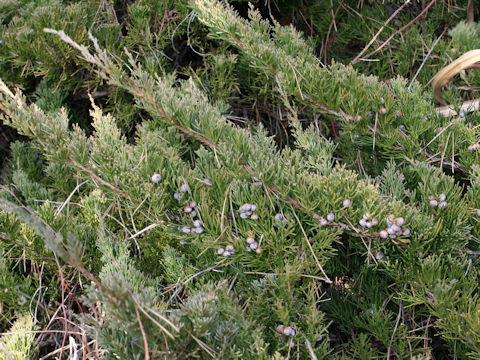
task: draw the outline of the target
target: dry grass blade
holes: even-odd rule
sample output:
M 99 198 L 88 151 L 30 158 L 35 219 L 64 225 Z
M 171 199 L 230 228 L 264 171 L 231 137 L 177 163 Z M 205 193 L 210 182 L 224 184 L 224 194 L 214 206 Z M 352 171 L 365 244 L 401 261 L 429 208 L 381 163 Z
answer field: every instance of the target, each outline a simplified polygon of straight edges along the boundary
M 480 110 L 480 99 L 474 99 L 472 100 L 468 100 L 464 102 L 461 106 L 460 111 L 464 111 L 462 112 L 467 113 L 474 112 Z M 458 115 L 457 111 L 454 110 L 452 105 L 445 105 L 447 106 L 436 107 L 436 112 L 446 117 L 456 116 Z
M 54 216 L 57 217 L 58 217 L 67 204 L 68 204 L 76 191 L 83 185 L 89 181 L 87 180 L 84 181 L 76 186 L 75 188 L 70 194 L 67 198 L 57 210 L 55 211 Z
M 315 353 L 309 340 L 304 336 L 305 340 L 305 344 L 306 344 L 309 355 L 311 360 L 318 360 L 318 359 Z
M 296 211 L 293 211 L 293 215 L 294 215 L 300 227 L 308 246 L 317 265 L 324 276 L 323 281 L 327 282 L 328 283 L 332 283 L 328 276 L 325 272 L 316 255 L 314 250 L 300 221 L 298 217 L 295 212 Z
M 214 359 L 216 358 L 216 354 L 215 351 L 201 340 L 196 337 L 192 334 L 192 338 L 197 342 L 202 349 L 206 352 Z
M 161 324 L 148 314 L 148 312 L 144 309 L 134 300 L 134 302 L 140 311 L 158 327 L 168 336 L 172 339 L 174 339 L 174 336 Z M 178 332 L 178 328 L 176 328 L 177 330 Z
M 442 105 L 446 105 L 446 103 L 442 96 L 441 91 L 444 86 L 458 73 L 463 70 L 474 68 L 480 68 L 480 49 L 476 49 L 467 52 L 461 56 L 456 60 L 450 64 L 439 71 L 434 77 L 432 83 L 435 97 Z

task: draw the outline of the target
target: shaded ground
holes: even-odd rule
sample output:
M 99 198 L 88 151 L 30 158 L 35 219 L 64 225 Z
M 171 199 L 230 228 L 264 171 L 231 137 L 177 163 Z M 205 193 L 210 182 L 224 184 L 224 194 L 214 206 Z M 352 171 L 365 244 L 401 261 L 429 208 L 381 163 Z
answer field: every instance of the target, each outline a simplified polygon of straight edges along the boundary
M 10 143 L 14 142 L 15 140 L 20 139 L 20 135 L 13 129 L 0 123 L 0 178 L 3 178 L 6 174 L 6 166 L 8 161 L 10 150 Z

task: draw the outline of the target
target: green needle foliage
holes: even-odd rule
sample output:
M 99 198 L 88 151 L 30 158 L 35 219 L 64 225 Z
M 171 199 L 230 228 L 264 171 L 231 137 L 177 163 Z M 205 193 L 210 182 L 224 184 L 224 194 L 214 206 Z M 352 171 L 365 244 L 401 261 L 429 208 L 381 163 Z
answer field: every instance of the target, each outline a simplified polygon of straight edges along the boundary
M 285 27 L 278 24 L 271 25 L 252 9 L 250 13 L 250 22 L 237 16 L 231 7 L 216 6 L 213 1 L 197 1 L 194 6 L 198 12 L 200 20 L 212 29 L 211 36 L 228 42 L 239 49 L 259 77 L 271 82 L 277 97 L 284 101 L 295 100 L 292 110 L 296 113 L 300 107 L 307 106 L 314 112 L 335 116 L 343 126 L 339 141 L 342 157 L 348 164 L 355 163 L 359 169 L 378 175 L 387 160 L 392 159 L 402 160 L 406 158 L 451 163 L 453 172 L 457 166 L 467 171 L 477 159 L 478 154 L 467 149 L 475 141 L 479 131 L 462 121 L 452 122 L 435 113 L 430 99 L 417 84 L 407 91 L 407 82 L 400 78 L 391 80 L 390 87 L 374 78 L 361 75 L 351 68 L 338 64 L 325 68 L 320 65 L 320 60 L 314 55 L 313 50 L 293 27 Z M 458 155 L 453 160 L 452 152 Z M 448 127 L 448 131 L 438 132 Z
M 124 50 L 91 31 L 78 38 L 62 27 L 42 29 L 42 41 L 63 48 L 75 69 L 90 69 L 89 78 L 119 96 L 119 104 L 131 110 L 131 129 L 104 103 L 90 96 L 89 129 L 75 120 L 74 108 L 61 107 L 66 98 L 48 93 L 56 76 L 44 76 L 32 100 L 0 79 L 0 106 L 3 122 L 31 141 L 13 143 L 6 185 L 0 188 L 1 284 L 2 328 L 12 330 L 2 338 L 4 355 L 56 351 L 32 344 L 47 335 L 32 336 L 31 329 L 60 329 L 55 341 L 70 345 L 61 355 L 105 359 L 265 359 L 480 358 L 479 240 L 480 228 L 480 173 L 479 152 L 470 148 L 479 138 L 475 115 L 468 121 L 439 116 L 430 97 L 417 82 L 411 87 L 401 76 L 387 83 L 338 62 L 325 68 L 315 53 L 314 44 L 293 27 L 267 21 L 251 6 L 248 20 L 240 17 L 231 5 L 214 0 L 194 0 L 179 10 L 196 11 L 185 18 L 188 46 L 203 55 L 203 65 L 173 72 L 169 62 L 153 60 L 152 55 L 168 46 L 151 31 L 154 3 L 137 1 L 125 8 L 130 17 L 127 36 L 121 37 Z M 252 84 L 249 94 L 271 100 L 286 117 L 290 146 L 277 146 L 279 134 L 250 119 L 241 127 L 228 111 L 246 84 Z M 477 28 L 460 24 L 451 33 L 462 44 Z M 189 37 L 195 15 L 197 37 Z M 10 7 L 2 21 L 13 18 L 15 11 Z M 197 38 L 199 33 L 209 34 L 209 41 Z M 121 13 L 105 13 L 94 16 L 117 16 Z M 133 40 L 145 36 L 144 44 Z M 52 302 L 58 312 L 51 315 Z
M 33 318 L 29 315 L 23 315 L 17 319 L 11 328 L 10 332 L 3 335 L 2 336 L 0 344 L 1 351 L 0 358 L 3 360 L 12 359 L 19 360 L 28 358 L 35 355 L 35 351 L 33 351 L 35 335 L 32 333 L 36 328 Z

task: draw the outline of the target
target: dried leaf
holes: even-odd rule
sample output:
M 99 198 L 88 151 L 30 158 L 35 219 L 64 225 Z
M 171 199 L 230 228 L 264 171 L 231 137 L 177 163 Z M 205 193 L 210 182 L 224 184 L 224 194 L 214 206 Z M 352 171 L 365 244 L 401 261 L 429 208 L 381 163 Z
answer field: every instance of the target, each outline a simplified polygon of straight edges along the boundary
M 442 105 L 446 105 L 446 103 L 442 96 L 441 91 L 444 86 L 458 73 L 463 70 L 474 68 L 480 68 L 480 49 L 476 49 L 467 52 L 447 66 L 442 69 L 437 73 L 433 79 L 432 83 L 435 97 Z

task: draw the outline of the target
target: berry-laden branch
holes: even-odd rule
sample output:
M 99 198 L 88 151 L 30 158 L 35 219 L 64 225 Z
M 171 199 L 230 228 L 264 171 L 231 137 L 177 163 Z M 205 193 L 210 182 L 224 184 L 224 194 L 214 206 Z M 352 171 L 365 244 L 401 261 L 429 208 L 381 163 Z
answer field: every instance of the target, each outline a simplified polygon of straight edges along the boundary
M 287 202 L 294 207 L 304 213 L 319 221 L 322 226 L 330 225 L 338 227 L 348 231 L 351 231 L 359 235 L 363 238 L 378 239 L 377 234 L 370 234 L 364 231 L 353 226 L 349 225 L 339 222 L 333 222 L 334 218 L 333 214 L 328 214 L 326 219 L 314 212 L 308 210 L 296 200 L 282 194 L 282 192 L 274 185 L 270 185 L 263 183 L 267 188 L 278 196 L 283 200 Z M 259 177 L 259 175 L 255 173 L 249 165 L 244 164 L 245 169 L 254 177 L 259 178 L 263 182 Z

